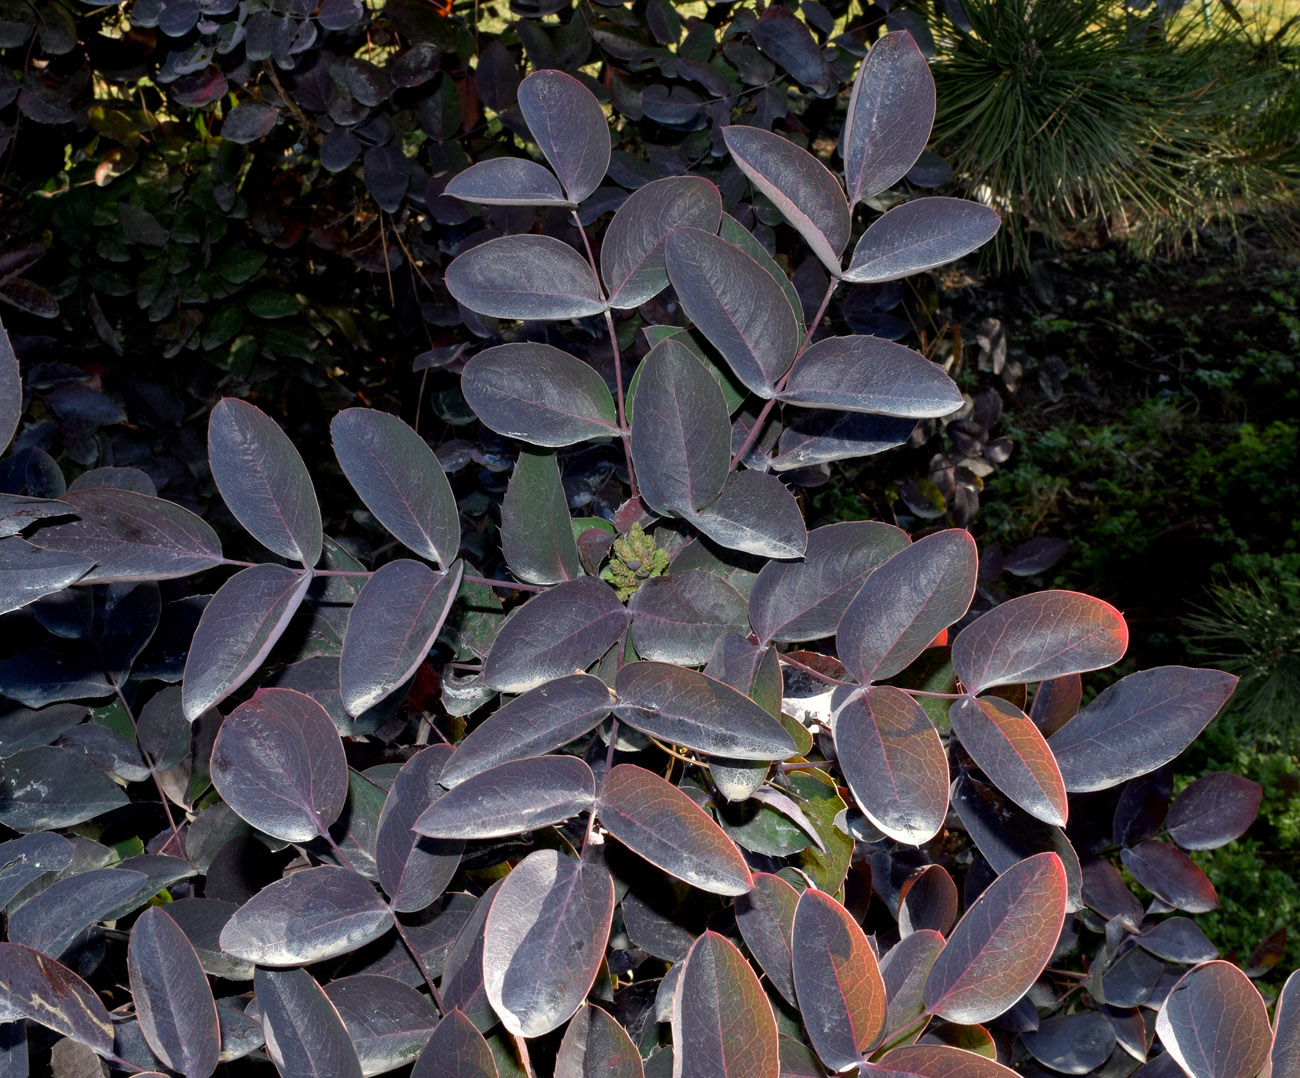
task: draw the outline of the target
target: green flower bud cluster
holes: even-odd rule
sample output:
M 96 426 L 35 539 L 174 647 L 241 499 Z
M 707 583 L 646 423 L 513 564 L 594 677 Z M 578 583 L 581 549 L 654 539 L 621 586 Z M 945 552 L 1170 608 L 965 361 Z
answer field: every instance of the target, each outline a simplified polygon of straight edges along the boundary
M 600 576 L 615 586 L 619 600 L 626 600 L 634 594 L 646 579 L 664 574 L 669 564 L 669 556 L 667 552 L 656 547 L 653 537 L 646 535 L 639 523 L 634 523 L 626 536 L 615 539 L 609 563 Z

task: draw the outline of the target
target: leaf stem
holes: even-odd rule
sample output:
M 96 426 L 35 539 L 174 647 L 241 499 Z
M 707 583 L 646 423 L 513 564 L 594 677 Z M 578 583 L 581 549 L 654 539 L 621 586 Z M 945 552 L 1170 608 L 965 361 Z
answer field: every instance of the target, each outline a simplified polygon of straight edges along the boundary
M 514 590 L 540 592 L 548 590 L 545 586 L 535 585 L 517 582 L 502 581 L 469 574 L 462 574 L 462 582 L 482 584 L 504 590 Z
M 151 755 L 140 740 L 138 724 L 132 709 L 128 703 L 116 678 L 106 670 L 105 673 L 113 687 L 116 696 L 132 726 L 138 747 L 159 795 L 172 835 L 163 847 L 164 851 L 174 844 L 177 850 L 176 856 L 184 858 L 184 843 L 171 809 L 171 805 L 158 775 L 157 768 Z
M 440 994 L 426 966 L 422 957 L 413 943 L 399 919 L 396 911 L 392 911 L 397 932 L 420 971 L 432 995 L 433 1000 L 440 1014 L 445 1015 L 446 1011 Z
M 959 693 L 945 693 L 909 688 L 901 688 L 902 691 L 912 696 L 921 696 L 933 698 L 948 699 L 961 699 L 965 694 Z
M 814 668 L 795 659 L 784 653 L 778 653 L 778 659 L 808 674 L 817 680 L 838 687 L 857 687 L 854 683 L 831 677 L 822 673 Z

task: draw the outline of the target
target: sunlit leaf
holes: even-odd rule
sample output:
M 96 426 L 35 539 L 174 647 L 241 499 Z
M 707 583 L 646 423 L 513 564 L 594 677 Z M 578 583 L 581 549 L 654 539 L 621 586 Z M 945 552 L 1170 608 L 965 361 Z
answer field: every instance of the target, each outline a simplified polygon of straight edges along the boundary
M 1155 840 L 1148 840 L 1121 851 L 1121 861 L 1140 884 L 1170 906 L 1192 913 L 1203 913 L 1218 908 L 1219 901 L 1215 888 L 1203 871 L 1184 853 L 1168 843 Z
M 984 1056 L 955 1047 L 937 1044 L 900 1046 L 886 1054 L 879 1063 L 881 1067 L 892 1068 L 897 1072 L 919 1078 L 1011 1078 L 1016 1072 Z M 863 1069 L 864 1076 L 874 1073 L 872 1069 Z
M 610 1014 L 598 1006 L 582 1005 L 574 1016 L 566 1030 L 557 1055 L 555 1072 L 556 1078 L 643 1078 L 644 1072 L 641 1058 L 629 1035 Z
M 1300 973 L 1292 973 L 1286 981 L 1278 998 L 1274 1014 L 1274 1038 L 1271 1052 L 1272 1078 L 1296 1078 L 1300 1073 Z
M 394 1070 L 412 1061 L 419 1055 L 439 1021 L 437 1010 L 424 994 L 394 978 L 372 974 L 359 974 L 335 979 L 324 986 L 324 994 L 339 1014 L 360 1062 L 362 1075 L 368 1076 Z
M 731 474 L 721 495 L 706 507 L 695 512 L 682 514 L 701 532 L 723 546 L 762 557 L 782 559 L 801 557 L 805 552 L 807 537 L 801 510 L 793 495 L 776 476 L 747 469 L 742 469 Z
M 972 252 L 984 244 L 996 234 L 1001 222 L 999 214 L 993 209 L 968 200 L 943 197 L 918 198 L 893 208 L 872 223 L 857 245 L 844 276 L 844 280 L 859 283 L 878 283 L 904 278 L 945 264 Z
M 208 432 L 208 456 L 213 478 L 227 506 L 249 533 L 272 552 L 311 568 L 319 560 L 322 546 L 322 527 L 319 507 L 309 474 L 296 448 L 280 427 L 255 406 L 234 398 L 222 398 L 211 411 Z
M 632 636 L 637 652 L 642 658 L 688 666 L 698 666 L 708 661 L 718 638 L 728 632 L 739 632 L 748 630 L 747 605 L 745 599 L 719 575 L 702 570 L 687 570 L 649 579 L 640 586 L 627 605 L 632 615 Z
M 77 873 L 56 881 L 13 910 L 8 919 L 8 937 L 11 942 L 23 944 L 58 959 L 83 929 L 103 919 L 124 899 L 136 893 L 146 881 L 143 874 L 122 869 L 104 868 Z
M 595 799 L 595 778 L 589 766 L 578 757 L 558 755 L 507 761 L 466 778 L 423 811 L 412 826 L 417 833 L 438 838 L 488 838 L 508 835 L 559 822 L 590 809 Z
M 1173 987 L 1156 1017 L 1156 1032 L 1162 1044 L 1191 1078 L 1254 1078 L 1269 1060 L 1271 1038 L 1266 1009 L 1259 992 L 1241 970 L 1226 961 L 1213 961 L 1192 969 Z
M 753 876 L 753 888 L 747 893 L 738 897 L 735 906 L 736 921 L 746 945 L 771 983 L 791 1006 L 797 1006 L 793 968 L 792 936 L 795 912 L 800 894 L 781 877 L 757 871 Z
M 411 1073 L 412 1078 L 499 1078 L 490 1047 L 470 1020 L 460 1010 L 452 1009 L 439 1023 L 419 1056 Z
M 908 348 L 872 335 L 823 338 L 799 356 L 778 396 L 783 401 L 794 404 L 914 419 L 947 415 L 962 405 L 962 394 L 941 367 Z
M 508 1030 L 517 1036 L 536 1037 L 551 1031 L 569 1019 L 588 993 L 606 952 L 614 904 L 613 880 L 603 866 L 569 858 L 549 849 L 533 852 L 511 871 L 492 903 L 484 929 L 484 981 L 488 999 Z
M 962 917 L 927 978 L 923 995 L 929 1011 L 958 1024 L 980 1024 L 1001 1014 L 1025 994 L 1042 971 L 1055 948 L 1064 917 L 1067 893 L 1065 872 L 1057 855 L 1049 852 L 1029 857 L 1004 873 L 988 887 Z
M 674 1048 L 673 1078 L 779 1078 L 779 1057 L 775 1016 L 756 976 L 734 944 L 715 932 L 706 931 L 695 943 L 686 957 L 674 998 L 671 1023 Z
M 1263 795 L 1263 787 L 1241 776 L 1225 772 L 1212 772 L 1200 777 L 1174 799 L 1165 822 L 1170 838 L 1184 849 L 1204 850 L 1217 848 L 1240 837 L 1255 820 Z

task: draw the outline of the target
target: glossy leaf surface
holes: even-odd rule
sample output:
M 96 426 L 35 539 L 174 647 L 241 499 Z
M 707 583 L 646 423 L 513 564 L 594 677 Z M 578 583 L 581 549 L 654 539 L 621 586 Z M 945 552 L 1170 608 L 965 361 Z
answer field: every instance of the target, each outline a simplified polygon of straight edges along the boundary
M 419 1056 L 411 1073 L 411 1078 L 498 1078 L 499 1073 L 494 1061 L 491 1048 L 473 1023 L 460 1010 L 452 1009 L 439 1023 Z
M 760 397 L 771 398 L 777 380 L 789 368 L 799 342 L 797 322 L 781 288 L 751 257 L 722 239 L 701 229 L 685 227 L 672 230 L 667 239 L 665 253 L 668 275 L 689 318 L 722 355 L 741 382 Z
M 783 401 L 799 405 L 914 419 L 947 415 L 962 405 L 961 393 L 941 367 L 908 348 L 872 335 L 824 338 L 806 350 L 795 363 L 778 397 Z
M 905 1046 L 893 1049 L 882 1058 L 881 1066 L 896 1069 L 907 1075 L 915 1075 L 919 1078 L 1010 1078 L 1015 1072 L 985 1056 L 950 1046 L 937 1044 Z M 872 1070 L 864 1070 L 864 1074 L 872 1074 Z
M 890 677 L 909 665 L 941 631 L 965 614 L 974 591 L 978 559 L 974 542 L 968 533 L 957 529 L 933 533 L 893 555 L 870 575 L 846 610 L 839 625 L 837 636 L 838 655 L 849 671 L 863 683 Z
M 722 128 L 723 138 L 733 159 L 758 191 L 772 201 L 782 215 L 802 236 L 833 276 L 838 277 L 841 271 L 840 261 L 850 235 L 849 206 L 837 180 L 812 154 L 779 135 L 759 127 L 733 125 Z
M 417 433 L 395 416 L 369 409 L 351 407 L 338 413 L 331 422 L 334 452 L 347 478 L 372 514 L 403 544 L 420 556 L 446 567 L 455 559 L 460 543 L 460 524 L 455 499 L 445 475 L 432 450 Z
M 170 502 L 131 491 L 108 489 L 71 490 L 59 499 L 75 512 L 76 520 L 44 527 L 30 537 L 33 544 L 43 550 L 60 551 L 91 560 L 96 566 L 79 579 L 81 583 L 108 583 L 146 578 L 156 580 L 187 576 L 218 565 L 222 559 L 220 541 L 210 526 L 195 514 Z
M 857 804 L 876 827 L 898 841 L 920 846 L 938 834 L 947 813 L 949 776 L 946 751 L 928 715 L 912 697 L 892 686 L 880 686 L 850 700 L 834 716 L 834 734 L 837 758 Z
M 83 929 L 107 917 L 117 905 L 137 892 L 146 881 L 144 874 L 121 869 L 101 868 L 74 874 L 57 881 L 30 898 L 11 913 L 8 920 L 7 934 L 10 941 L 28 946 L 54 958 L 59 958 Z
M 835 1071 L 847 1070 L 859 1062 L 884 1031 L 887 1006 L 885 988 L 874 954 L 861 928 L 840 904 L 820 891 L 808 889 L 800 896 L 793 923 L 793 975 L 802 1020 L 819 1058 Z
M 638 589 L 627 605 L 632 614 L 632 636 L 637 652 L 642 658 L 687 666 L 698 666 L 707 662 L 719 637 L 728 632 L 739 632 L 748 630 L 747 604 L 743 596 L 718 575 L 702 570 L 689 570 L 647 580 Z
M 419 834 L 440 838 L 487 838 L 513 834 L 564 820 L 590 808 L 595 799 L 595 779 L 589 766 L 577 757 L 558 755 L 508 761 L 467 778 L 432 804 L 417 818 L 412 828 Z
M 639 661 L 624 666 L 618 673 L 614 686 L 618 697 L 614 713 L 630 725 L 660 739 L 717 756 L 739 759 L 769 760 L 783 759 L 795 753 L 795 744 L 783 724 L 744 694 L 715 679 L 689 669 L 665 663 Z
M 1271 1052 L 1272 1078 L 1296 1078 L 1300 1073 L 1300 974 L 1292 973 L 1287 979 L 1276 1004 L 1274 1016 L 1274 1038 Z
M 378 877 L 396 913 L 424 910 L 442 893 L 459 865 L 463 842 L 459 840 L 440 840 L 418 835 L 412 829 L 415 820 L 444 793 L 437 780 L 452 753 L 448 746 L 434 745 L 423 749 L 407 760 L 393 780 L 379 818 L 376 842 L 376 864 Z
M 240 571 L 224 583 L 203 609 L 186 658 L 182 691 L 184 716 L 192 722 L 227 697 L 258 669 L 286 628 L 312 583 L 311 575 L 266 562 Z
M 1194 921 L 1188 918 L 1175 916 L 1166 918 L 1137 937 L 1138 944 L 1149 952 L 1167 960 L 1186 964 L 1206 962 L 1219 956 L 1217 950 Z
M 1055 1071 L 1071 1074 L 1086 1074 L 1105 1063 L 1117 1042 L 1115 1033 L 1105 1016 L 1095 1011 L 1081 1011 L 1073 1014 L 1052 1016 L 1044 1020 L 1037 1030 L 1023 1034 L 1021 1040 L 1032 1056 Z
M 472 731 L 458 744 L 454 753 L 444 767 L 439 781 L 446 787 L 453 787 L 474 775 L 507 761 L 545 754 L 590 732 L 613 709 L 614 697 L 601 679 L 585 674 L 575 674 L 549 682 L 510 701 Z
M 993 686 L 1044 680 L 1102 668 L 1118 662 L 1128 646 L 1128 630 L 1123 618 L 1113 606 L 1092 597 L 1069 591 L 1046 591 L 1020 596 L 995 607 L 962 630 L 953 644 L 953 663 L 956 674 L 968 692 L 975 694 Z
M 631 434 L 631 450 L 641 486 L 642 497 L 650 507 L 666 512 L 688 512 L 711 503 L 720 495 L 727 480 L 730 462 L 731 425 L 721 389 L 693 353 L 678 341 L 669 337 L 655 346 L 639 367 Z
M 388 1072 L 409 1063 L 418 1056 L 438 1023 L 438 1012 L 428 998 L 416 989 L 390 977 L 373 974 L 359 974 L 337 978 L 324 986 L 325 995 L 339 1014 L 360 1063 L 363 1076 Z
M 140 1026 L 153 1052 L 170 1068 L 190 1078 L 207 1078 L 216 1068 L 220 1052 L 220 1030 L 216 1004 L 196 952 L 183 932 L 161 907 L 150 907 L 137 919 L 131 931 L 127 960 L 128 973 Z
M 356 1052 L 339 1015 L 312 976 L 306 970 L 267 970 L 258 968 L 255 975 L 255 994 L 260 1010 L 268 1054 L 284 1078 L 361 1078 L 362 1072 Z
M 84 980 L 67 967 L 31 948 L 13 942 L 2 942 L 0 946 L 0 1010 L 6 1021 L 26 1017 L 101 1054 L 112 1052 L 113 1032 L 108 1013 L 95 992 Z
M 752 878 L 741 854 L 715 822 L 681 790 L 649 771 L 631 764 L 618 764 L 604 777 L 597 808 L 599 821 L 616 838 L 645 859 L 695 887 L 718 894 L 729 895 L 745 894 L 752 885 Z
M 757 978 L 737 948 L 724 937 L 709 930 L 696 940 L 685 960 L 674 998 L 671 1023 L 674 1049 L 673 1078 L 777 1078 L 779 1071 L 777 1029 L 773 1012 Z
M 886 1027 L 889 1043 L 908 1043 L 918 1036 L 924 1023 L 925 1004 L 923 998 L 924 984 L 945 943 L 943 936 L 931 929 L 918 929 L 906 935 L 880 959 L 879 965 L 888 1000 Z
M 1170 807 L 1166 822 L 1170 838 L 1184 849 L 1203 850 L 1216 848 L 1241 837 L 1255 820 L 1263 795 L 1263 787 L 1241 776 L 1225 772 L 1213 772 L 1199 778 L 1178 795 Z
M 572 247 L 560 240 L 544 235 L 514 235 L 495 238 L 463 252 L 447 268 L 444 280 L 447 289 L 458 302 L 480 314 L 509 319 L 564 320 L 598 314 L 606 308 L 591 267 Z
M 31 881 L 47 872 L 59 872 L 72 861 L 74 847 L 68 840 L 51 832 L 36 832 L 0 843 L 0 906 L 7 906 L 12 898 Z
M 1226 961 L 1213 961 L 1189 970 L 1172 989 L 1156 1017 L 1156 1033 L 1167 1050 L 1191 1078 L 1254 1078 L 1269 1060 L 1271 1038 L 1266 1009 L 1260 994 L 1244 973 Z
M 643 1078 L 644 1072 L 640 1055 L 628 1034 L 604 1009 L 590 1005 L 582 1005 L 574 1016 L 566 1030 L 557 1055 L 555 1072 L 556 1078 Z
M 981 247 L 996 234 L 1001 222 L 999 214 L 993 209 L 968 200 L 944 197 L 918 198 L 891 209 L 871 224 L 855 249 L 843 279 L 856 283 L 880 283 L 904 278 L 951 262 Z
M 45 595 L 61 591 L 84 575 L 94 564 L 89 558 L 56 550 L 42 550 L 15 536 L 0 540 L 0 614 L 8 613 L 26 606 Z
M 749 618 L 762 644 L 772 640 L 795 643 L 833 635 L 847 607 L 872 571 L 911 542 L 906 533 L 892 525 L 869 521 L 853 521 L 827 525 L 808 532 L 804 559 L 792 562 L 769 562 L 760 570 L 749 599 Z
M 211 411 L 208 433 L 208 456 L 213 478 L 227 506 L 249 533 L 272 552 L 311 568 L 319 560 L 322 546 L 322 527 L 319 507 L 309 474 L 300 454 L 283 430 L 257 407 L 235 398 L 223 398 Z
M 1229 698 L 1237 682 L 1235 676 L 1219 671 L 1170 666 L 1132 673 L 1109 686 L 1048 740 L 1061 770 L 1067 791 L 1078 792 L 1101 790 L 1149 772 L 1172 760 L 1199 734 Z
M 747 947 L 771 983 L 791 1006 L 797 1006 L 796 988 L 793 971 L 792 937 L 795 913 L 801 895 L 784 878 L 768 873 L 758 872 L 753 874 L 753 888 L 735 903 L 737 925 Z
M 509 874 L 492 903 L 484 929 L 484 981 L 488 999 L 508 1030 L 518 1036 L 535 1037 L 556 1029 L 573 1015 L 591 988 L 606 950 L 614 905 L 614 881 L 603 866 L 566 857 L 553 850 L 538 850 L 524 859 Z
M 924 1001 L 931 1012 L 961 1025 L 985 1022 L 1004 1012 L 1025 994 L 1044 968 L 1055 947 L 1065 911 L 1067 892 L 1065 873 L 1059 858 L 1051 852 L 1031 856 L 999 876 L 968 910 L 957 925 L 925 982 Z
M 369 882 L 352 870 L 331 866 L 320 866 L 296 872 L 264 888 L 235 912 L 220 934 L 220 945 L 225 952 L 261 966 L 280 967 L 305 965 L 354 950 L 384 934 L 393 925 L 393 914 Z
M 0 760 L 0 823 L 16 831 L 27 833 L 78 824 L 129 803 L 126 795 L 114 781 L 83 754 L 64 747 L 42 745 L 20 751 Z
M 553 173 L 541 165 L 526 158 L 496 157 L 480 161 L 455 176 L 448 182 L 443 195 L 485 205 L 543 205 L 552 204 L 571 205 Z
M 784 559 L 800 557 L 805 553 L 807 536 L 800 508 L 793 495 L 776 476 L 743 468 L 731 474 L 721 495 L 702 510 L 684 515 L 697 529 L 716 542 L 728 548 L 768 558 Z
M 898 919 L 900 931 L 904 936 L 920 931 L 933 931 L 944 934 L 949 932 L 956 920 L 958 911 L 958 897 L 956 887 L 946 869 L 941 864 L 930 864 L 900 886 Z
M 710 181 L 694 176 L 670 176 L 649 183 L 633 192 L 614 215 L 605 234 L 601 249 L 601 272 L 612 308 L 625 309 L 637 307 L 655 296 L 667 286 L 668 279 L 664 256 L 664 244 L 668 233 L 673 227 L 688 226 L 716 233 L 721 217 L 721 198 L 718 189 Z
M 270 835 L 292 842 L 306 842 L 324 833 L 342 811 L 347 794 L 347 764 L 337 729 L 324 708 L 309 696 L 289 689 L 263 689 L 225 718 L 213 746 L 211 764 L 212 781 L 228 806 L 254 826 Z
M 845 125 L 843 153 L 847 191 L 852 205 L 871 197 L 894 185 L 907 173 L 925 148 L 936 110 L 935 89 L 928 63 L 911 35 L 900 30 L 882 35 L 871 48 L 861 66 L 852 90 Z
M 382 565 L 365 584 L 350 612 L 339 666 L 342 703 L 349 715 L 359 716 L 382 701 L 410 679 L 429 652 L 457 595 L 464 564 L 457 560 L 445 572 L 435 572 L 419 561 L 400 559 Z
M 610 160 L 610 138 L 608 122 L 596 98 L 573 76 L 554 70 L 534 71 L 522 81 L 517 90 L 518 104 L 531 133 L 548 162 L 558 175 L 569 201 L 579 203 L 593 192 L 603 179 Z
M 1059 827 L 1065 825 L 1068 808 L 1066 792 L 1059 770 L 1046 741 L 1030 718 L 1008 701 L 996 696 L 976 698 L 968 695 L 954 702 L 948 711 L 953 730 L 970 756 L 995 785 L 1032 816 Z
M 603 380 L 592 367 L 573 356 L 545 343 L 521 341 L 480 350 L 466 365 L 460 384 L 467 402 L 484 424 L 497 433 L 539 446 L 556 447 L 618 434 L 616 404 Z
M 1155 840 L 1148 840 L 1121 851 L 1121 861 L 1140 884 L 1170 906 L 1192 913 L 1203 913 L 1218 908 L 1219 902 L 1214 886 L 1199 867 L 1184 853 L 1168 843 Z

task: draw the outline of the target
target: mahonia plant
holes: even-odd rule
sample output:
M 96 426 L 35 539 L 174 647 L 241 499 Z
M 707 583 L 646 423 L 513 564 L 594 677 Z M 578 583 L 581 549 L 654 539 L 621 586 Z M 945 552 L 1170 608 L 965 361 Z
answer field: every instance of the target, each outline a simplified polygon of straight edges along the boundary
M 1173 760 L 1224 704 L 1236 679 L 1218 671 L 1168 667 L 1122 676 L 1084 707 L 1081 674 L 1117 663 L 1129 641 L 1122 615 L 1098 599 L 1058 590 L 1024 595 L 971 618 L 978 552 L 963 529 L 912 537 L 890 524 L 858 520 L 809 530 L 781 474 L 901 444 L 917 420 L 952 413 L 963 397 L 939 366 L 881 337 L 818 337 L 822 316 L 839 282 L 893 281 L 973 251 L 998 228 L 992 210 L 948 197 L 903 201 L 871 222 L 844 267 L 854 208 L 896 184 L 922 153 L 935 109 L 929 69 L 910 37 L 895 32 L 873 46 L 854 83 L 843 143 L 844 185 L 815 156 L 769 130 L 728 125 L 721 135 L 736 167 L 806 241 L 828 277 L 822 304 L 807 320 L 791 282 L 705 178 L 677 175 L 642 185 L 614 214 L 597 249 L 576 214 L 610 167 L 608 120 L 587 88 L 562 71 L 537 70 L 519 85 L 518 106 L 543 159 L 489 158 L 453 178 L 445 193 L 474 203 L 573 210 L 572 237 L 527 232 L 464 245 L 444 281 L 463 308 L 526 328 L 470 357 L 460 377 L 464 397 L 486 428 L 523 443 L 501 506 L 501 547 L 514 580 L 484 578 L 463 558 L 458 505 L 433 449 L 399 418 L 362 407 L 344 409 L 331 424 L 336 461 L 368 511 L 408 553 L 369 570 L 325 532 L 310 472 L 285 432 L 254 404 L 225 398 L 211 411 L 207 454 L 216 488 L 233 516 L 277 561 L 227 560 L 214 529 L 125 468 L 91 470 L 50 498 L 31 495 L 25 471 L 0 498 L 0 597 L 7 652 L 0 668 L 0 826 L 0 900 L 8 913 L 0 957 L 0 1062 L 13 1074 L 54 1034 L 121 1070 L 205 1077 L 241 1058 L 268 1058 L 283 1075 L 501 1076 L 995 1076 L 1024 1071 L 1238 1078 L 1300 1075 L 1300 980 L 1289 979 L 1270 1022 L 1264 998 L 1186 916 L 1215 906 L 1214 889 L 1185 852 L 1231 842 L 1255 818 L 1260 788 L 1231 775 L 1206 775 L 1169 803 Z M 558 450 L 588 441 L 618 454 L 628 497 L 609 523 L 571 516 Z M 525 327 L 589 318 L 609 336 L 610 377 Z M 648 352 L 625 370 L 617 321 L 672 287 L 655 308 L 682 317 L 644 328 Z M 0 337 L 0 445 L 11 440 L 22 414 L 18 362 Z M 158 583 L 224 567 L 237 568 L 211 596 L 176 595 Z M 440 657 L 441 710 L 430 718 L 429 656 Z M 1091 949 L 1085 973 L 1059 969 L 1078 945 Z M 1154 897 L 1143 907 L 1108 854 Z M 420 711 L 397 709 L 424 677 Z M 528 596 L 506 612 L 494 595 Z

